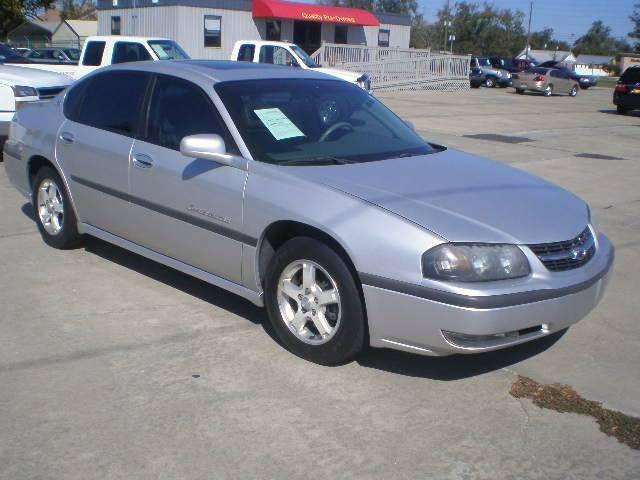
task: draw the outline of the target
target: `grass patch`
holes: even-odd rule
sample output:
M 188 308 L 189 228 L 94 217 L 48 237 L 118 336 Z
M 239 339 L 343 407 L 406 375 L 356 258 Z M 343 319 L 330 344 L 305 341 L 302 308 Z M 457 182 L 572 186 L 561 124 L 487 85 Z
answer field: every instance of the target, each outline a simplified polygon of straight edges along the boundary
M 551 409 L 561 413 L 574 413 L 593 417 L 599 425 L 601 431 L 607 435 L 615 437 L 618 441 L 636 450 L 640 450 L 640 418 L 633 417 L 619 412 L 603 408 L 601 403 L 585 399 L 578 394 L 571 386 L 560 384 L 541 384 L 527 377 L 519 376 L 510 389 L 510 394 L 515 398 L 530 398 L 534 404 L 541 408 Z

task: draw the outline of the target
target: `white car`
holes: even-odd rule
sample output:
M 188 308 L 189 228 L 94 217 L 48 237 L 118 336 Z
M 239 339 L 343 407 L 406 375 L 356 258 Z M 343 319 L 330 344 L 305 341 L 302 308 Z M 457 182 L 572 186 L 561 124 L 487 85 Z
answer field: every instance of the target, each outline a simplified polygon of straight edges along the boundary
M 0 146 L 8 135 L 10 122 L 18 108 L 25 103 L 50 99 L 54 97 L 72 83 L 73 79 L 66 75 L 16 66 L 10 65 L 0 65 Z
M 240 40 L 235 43 L 231 56 L 231 60 L 236 61 L 244 61 L 256 63 L 266 63 L 312 70 L 327 74 L 332 76 L 355 84 L 367 91 L 371 93 L 371 82 L 369 76 L 366 74 L 324 67 L 319 64 L 312 58 L 299 46 L 292 43 L 273 41 Z

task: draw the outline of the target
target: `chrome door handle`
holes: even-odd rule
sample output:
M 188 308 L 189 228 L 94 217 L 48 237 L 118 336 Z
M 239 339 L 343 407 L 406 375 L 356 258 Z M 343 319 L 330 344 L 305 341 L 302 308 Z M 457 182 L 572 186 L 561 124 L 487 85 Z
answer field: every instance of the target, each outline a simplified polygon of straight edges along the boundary
M 149 168 L 153 166 L 153 162 L 152 158 L 148 155 L 144 154 L 137 154 L 133 156 L 133 161 L 134 165 L 140 168 Z
M 64 143 L 68 144 L 72 144 L 74 141 L 74 137 L 71 133 L 67 132 L 62 132 L 59 137 L 60 140 Z

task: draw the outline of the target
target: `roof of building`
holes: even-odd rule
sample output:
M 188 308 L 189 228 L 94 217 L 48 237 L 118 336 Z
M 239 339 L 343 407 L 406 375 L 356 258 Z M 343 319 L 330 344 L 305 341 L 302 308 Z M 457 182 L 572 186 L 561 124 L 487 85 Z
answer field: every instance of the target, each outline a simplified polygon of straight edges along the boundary
M 33 29 L 45 31 L 50 34 L 54 32 L 61 23 L 58 21 L 48 21 L 32 20 L 28 20 L 23 23 L 9 32 L 7 36 L 10 37 L 14 32 L 17 33 L 23 31 L 35 30 Z
M 555 61 L 559 63 L 575 63 L 575 58 L 571 51 L 549 50 L 540 50 L 530 49 L 527 55 L 538 63 L 541 63 L 549 61 Z M 526 48 L 515 58 L 525 58 L 527 54 Z
M 85 37 L 97 35 L 98 29 L 98 22 L 95 20 L 66 20 L 66 22 L 76 34 L 79 37 L 83 38 Z
M 614 56 L 608 56 L 594 55 L 582 54 L 577 56 L 576 61 L 577 64 L 586 65 L 606 65 L 610 64 L 614 60 Z

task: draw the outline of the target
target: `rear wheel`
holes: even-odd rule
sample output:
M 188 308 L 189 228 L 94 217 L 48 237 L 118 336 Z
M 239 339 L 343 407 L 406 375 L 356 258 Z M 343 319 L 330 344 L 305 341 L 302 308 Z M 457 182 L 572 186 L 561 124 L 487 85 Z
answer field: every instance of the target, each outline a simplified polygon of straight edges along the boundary
M 627 109 L 622 105 L 617 105 L 616 109 L 617 113 L 621 115 L 625 115 L 627 113 Z
M 354 275 L 341 256 L 325 244 L 312 238 L 297 237 L 288 241 L 276 252 L 267 270 L 265 280 L 265 303 L 269 319 L 277 336 L 287 349 L 306 360 L 325 365 L 339 364 L 352 360 L 364 347 L 366 335 L 364 307 Z
M 570 92 L 570 96 L 573 97 L 577 96 L 578 92 L 578 87 L 574 85 L 571 90 Z
M 545 97 L 549 97 L 552 95 L 553 91 L 553 86 L 550 84 L 544 89 L 543 94 Z
M 494 88 L 496 85 L 496 79 L 493 77 L 487 77 L 485 83 L 486 87 L 489 88 Z
M 77 229 L 77 220 L 63 183 L 57 172 L 51 167 L 43 167 L 37 172 L 33 184 L 33 209 L 38 229 L 45 243 L 55 248 L 66 249 L 78 246 L 82 240 Z

